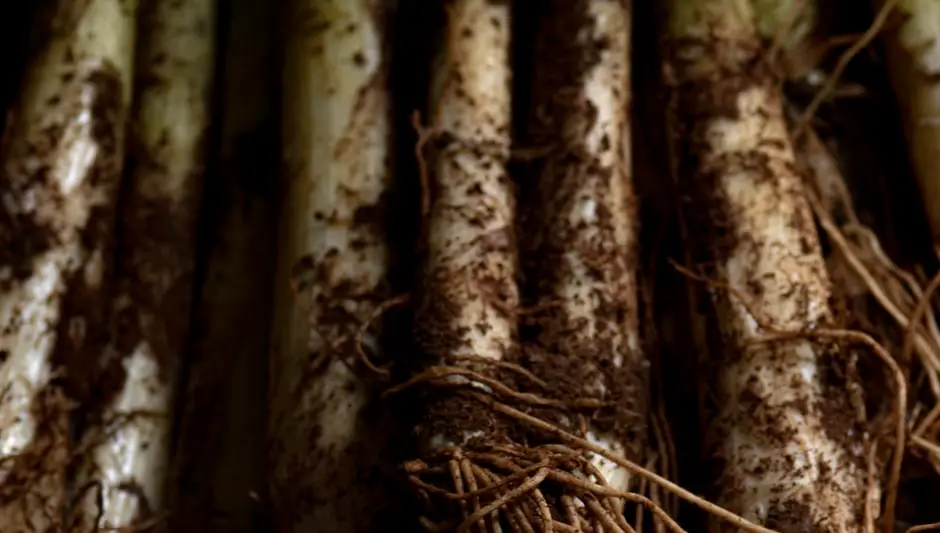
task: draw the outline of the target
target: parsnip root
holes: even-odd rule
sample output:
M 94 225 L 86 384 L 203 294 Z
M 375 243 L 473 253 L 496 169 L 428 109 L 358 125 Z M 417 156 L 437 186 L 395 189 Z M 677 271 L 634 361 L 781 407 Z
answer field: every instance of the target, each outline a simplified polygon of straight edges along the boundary
M 94 385 L 100 344 L 107 327 L 108 285 L 117 193 L 123 163 L 124 125 L 130 99 L 137 0 L 88 0 L 73 14 L 77 2 L 56 2 L 52 22 L 69 14 L 69 31 L 52 31 L 30 63 L 2 156 L 3 172 L 0 183 L 0 351 L 3 355 L 0 378 L 0 454 L 9 459 L 0 470 L 0 529 L 15 533 L 61 527 L 65 500 L 64 474 L 71 457 L 68 440 L 72 400 L 88 400 Z
M 669 4 L 669 71 L 675 91 L 678 129 L 681 184 L 694 199 L 687 207 L 694 245 L 713 268 L 710 275 L 750 301 L 750 305 L 722 291 L 713 295 L 721 338 L 716 340 L 715 380 L 710 383 L 715 402 L 710 423 L 711 455 L 715 458 L 719 476 L 716 485 L 718 502 L 745 517 L 780 531 L 846 532 L 862 530 L 867 497 L 863 437 L 855 420 L 847 384 L 839 377 L 845 361 L 838 347 L 826 345 L 815 337 L 793 337 L 755 344 L 764 335 L 757 322 L 779 330 L 796 331 L 824 327 L 832 319 L 828 304 L 830 289 L 811 212 L 802 191 L 775 81 L 764 63 L 751 5 L 734 0 L 672 0 Z
M 129 183 L 122 210 L 120 234 L 122 255 L 118 262 L 119 291 L 114 304 L 116 332 L 101 358 L 105 377 L 100 385 L 103 404 L 84 432 L 85 443 L 90 449 L 75 483 L 86 492 L 76 516 L 78 531 L 131 527 L 149 521 L 165 510 L 165 489 L 168 478 L 176 392 L 189 326 L 189 315 L 196 248 L 196 224 L 204 172 L 204 151 L 208 136 L 211 78 L 213 71 L 214 0 L 188 0 L 148 4 L 141 9 L 142 30 L 136 78 L 145 82 L 137 91 L 129 141 Z
M 277 214 L 278 111 L 276 93 L 279 68 L 273 31 L 276 7 L 267 0 L 233 0 L 228 10 L 226 40 L 219 48 L 225 51 L 216 107 L 219 136 L 215 165 L 204 191 L 205 240 L 199 286 L 193 311 L 193 333 L 185 395 L 179 419 L 179 437 L 172 464 L 173 478 L 169 499 L 171 530 L 207 533 L 253 533 L 271 530 L 266 521 L 266 401 L 269 336 L 275 261 Z
M 390 14 L 381 1 L 301 0 L 293 3 L 292 18 L 303 22 L 290 34 L 285 61 L 283 122 L 284 166 L 288 174 L 286 202 L 282 219 L 270 384 L 271 433 L 273 439 L 271 488 L 279 530 L 301 532 L 313 529 L 326 532 L 372 531 L 398 510 L 395 491 L 389 484 L 395 477 L 388 449 L 392 424 L 376 403 L 383 382 L 357 361 L 360 347 L 372 358 L 379 353 L 379 334 L 371 328 L 359 347 L 358 333 L 390 293 L 387 282 L 388 252 L 384 231 L 386 198 L 391 184 L 390 98 L 387 85 L 386 27 Z
M 532 145 L 552 148 L 539 163 L 539 176 L 530 215 L 533 228 L 523 238 L 526 265 L 531 263 L 535 297 L 546 305 L 534 318 L 539 333 L 532 346 L 527 347 L 524 365 L 558 390 L 561 396 L 594 398 L 615 403 L 613 407 L 588 418 L 588 439 L 640 463 L 646 450 L 648 379 L 647 362 L 640 350 L 636 277 L 637 243 L 637 205 L 632 189 L 630 151 L 630 12 L 622 2 L 609 0 L 568 1 L 560 0 L 544 3 L 544 21 L 538 34 L 533 91 Z M 628 491 L 631 474 L 599 457 L 596 464 L 612 488 Z M 573 419 L 557 421 L 572 426 Z
M 479 357 L 493 361 L 512 360 L 518 357 L 515 314 L 519 302 L 516 284 L 516 244 L 513 230 L 515 201 L 513 187 L 506 170 L 510 146 L 510 5 L 486 0 L 456 0 L 448 3 L 442 48 L 432 75 L 432 131 L 441 132 L 432 157 L 431 190 L 436 193 L 430 205 L 427 254 L 422 295 L 418 304 L 415 338 L 424 354 L 435 364 L 453 364 L 455 356 Z M 463 445 L 473 441 L 506 442 L 506 436 L 493 424 L 492 415 L 471 401 L 455 399 L 428 404 L 427 423 L 419 427 L 420 439 L 432 449 L 447 445 Z

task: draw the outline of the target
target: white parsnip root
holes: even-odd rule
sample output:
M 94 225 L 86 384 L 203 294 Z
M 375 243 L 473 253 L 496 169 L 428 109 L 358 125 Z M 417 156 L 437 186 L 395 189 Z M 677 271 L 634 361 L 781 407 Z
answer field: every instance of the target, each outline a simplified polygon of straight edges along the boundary
M 254 495 L 263 494 L 266 480 L 265 452 L 267 368 L 275 255 L 277 158 L 277 54 L 272 36 L 275 7 L 266 0 L 232 0 L 227 19 L 227 38 L 219 47 L 225 54 L 218 84 L 218 148 L 212 162 L 216 169 L 204 185 L 204 242 L 209 243 L 201 260 L 203 264 L 194 304 L 187 376 L 179 421 L 178 440 L 172 463 L 173 478 L 168 497 L 171 530 L 211 533 L 253 533 L 268 526 L 261 521 L 263 507 Z
M 3 173 L 0 179 L 0 334 L 0 387 L 5 391 L 0 400 L 0 455 L 14 458 L 0 468 L 0 531 L 41 531 L 60 526 L 64 501 L 63 473 L 68 461 L 69 406 L 64 399 L 65 394 L 81 401 L 91 388 L 86 379 L 98 355 L 95 345 L 101 337 L 108 302 L 105 291 L 112 240 L 116 198 L 123 161 L 124 126 L 130 94 L 135 30 L 136 0 L 89 0 L 74 14 L 75 2 L 58 2 L 54 20 L 70 12 L 68 31 L 54 31 L 30 64 L 12 125 L 3 148 Z
M 572 398 L 591 397 L 615 403 L 613 408 L 589 419 L 587 438 L 611 451 L 641 463 L 646 444 L 647 364 L 640 349 L 636 279 L 637 209 L 630 173 L 630 12 L 624 4 L 616 0 L 556 1 L 545 3 L 545 19 L 539 31 L 533 85 L 532 145 L 552 148 L 542 163 L 530 215 L 534 227 L 525 250 L 527 264 L 532 263 L 536 298 L 548 307 L 537 319 L 541 327 L 534 346 L 527 350 L 526 365 L 534 372 Z M 610 486 L 628 491 L 630 473 L 602 458 L 594 459 Z M 574 419 L 559 421 L 570 426 Z
M 428 238 L 423 290 L 416 317 L 416 342 L 433 364 L 453 364 L 465 356 L 497 361 L 517 357 L 515 308 L 519 305 L 516 284 L 516 248 L 513 228 L 515 201 L 513 186 L 506 170 L 510 147 L 510 3 L 484 0 L 456 0 L 446 4 L 446 21 L 440 50 L 432 74 L 431 108 L 433 122 L 430 131 L 439 133 L 439 145 L 431 156 L 430 188 L 434 193 L 428 219 Z M 447 445 L 465 445 L 474 440 L 506 441 L 486 408 L 458 397 L 442 402 L 429 402 L 426 423 L 418 427 L 423 443 L 432 449 Z
M 385 204 L 391 183 L 390 102 L 387 85 L 386 25 L 389 14 L 382 1 L 301 0 L 294 2 L 291 17 L 301 25 L 289 35 L 283 83 L 285 90 L 283 120 L 284 164 L 288 177 L 281 233 L 271 360 L 270 429 L 273 438 L 271 488 L 279 531 L 369 532 L 388 522 L 388 513 L 395 511 L 395 491 L 389 487 L 394 466 L 388 462 L 389 421 L 376 404 L 382 383 L 359 357 L 374 358 L 379 352 L 379 334 L 370 325 L 379 306 L 389 297 L 387 282 L 388 252 L 384 229 Z
M 768 42 L 767 56 L 774 64 L 782 67 L 782 72 L 777 73 L 793 79 L 805 78 L 813 70 L 824 57 L 827 47 L 817 37 L 820 24 L 820 9 L 816 0 L 749 0 L 756 15 L 756 27 L 760 36 Z
M 935 246 L 940 246 L 940 177 L 936 171 L 940 162 L 940 2 L 933 0 L 894 0 L 897 19 L 901 22 L 887 31 L 885 37 L 888 53 L 888 65 L 901 109 L 914 170 L 918 180 Z M 875 0 L 878 7 L 886 4 L 886 0 Z
M 141 80 L 128 139 L 130 167 L 128 192 L 121 207 L 121 257 L 118 263 L 119 292 L 114 305 L 116 332 L 101 357 L 105 375 L 100 385 L 104 404 L 84 436 L 90 449 L 76 484 L 87 492 L 76 512 L 79 529 L 124 528 L 147 523 L 164 510 L 165 488 L 168 476 L 177 382 L 189 329 L 189 308 L 196 248 L 196 223 L 204 171 L 204 151 L 209 121 L 210 87 L 213 65 L 214 0 L 185 0 L 176 2 L 156 2 L 141 9 L 142 31 L 136 79 Z
M 775 82 L 764 64 L 751 5 L 737 0 L 672 0 L 669 5 L 670 71 L 676 90 L 677 124 L 682 123 L 678 155 L 685 164 L 680 167 L 680 179 L 693 198 L 688 210 L 696 246 L 714 268 L 716 309 L 721 337 L 714 352 L 717 377 L 709 386 L 716 401 L 710 427 L 712 456 L 718 460 L 718 502 L 743 516 L 781 532 L 852 533 L 865 529 L 867 490 L 864 445 L 850 401 L 850 384 L 840 380 L 841 352 L 809 334 L 762 343 L 766 330 L 805 331 L 830 323 L 830 288 L 810 208 L 804 197 Z

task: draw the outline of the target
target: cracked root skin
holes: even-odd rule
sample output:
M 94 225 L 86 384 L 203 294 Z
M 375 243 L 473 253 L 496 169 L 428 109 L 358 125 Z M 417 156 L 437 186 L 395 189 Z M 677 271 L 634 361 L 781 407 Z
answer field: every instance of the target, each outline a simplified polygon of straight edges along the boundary
M 710 424 L 711 452 L 719 469 L 718 502 L 767 527 L 790 533 L 855 533 L 862 530 L 866 491 L 863 440 L 849 403 L 848 386 L 839 379 L 843 359 L 838 349 L 804 338 L 754 345 L 763 333 L 754 315 L 771 328 L 798 330 L 828 323 L 830 288 L 809 206 L 805 200 L 773 80 L 762 65 L 748 10 L 733 0 L 672 1 L 671 73 L 675 79 L 678 116 L 688 126 L 681 131 L 679 158 L 695 165 L 680 169 L 681 182 L 693 195 L 688 210 L 696 245 L 714 269 L 711 275 L 745 297 L 751 307 L 715 288 L 715 304 L 721 333 L 714 363 L 717 377 L 711 389 L 716 405 Z
M 525 240 L 525 264 L 531 264 L 537 301 L 553 305 L 537 316 L 539 335 L 524 357 L 525 366 L 573 398 L 594 398 L 616 405 L 589 418 L 590 437 L 612 451 L 640 461 L 646 441 L 647 365 L 639 344 L 636 272 L 636 202 L 631 185 L 629 143 L 629 11 L 619 0 L 547 1 L 539 36 L 533 90 L 534 119 L 531 125 L 534 146 L 553 146 L 551 153 L 541 160 L 535 200 L 528 210 L 533 228 Z M 598 458 L 598 465 L 610 484 L 619 490 L 629 489 L 629 473 Z
M 385 40 L 386 10 L 382 1 L 294 1 L 291 17 L 299 23 L 289 36 L 285 67 L 284 160 L 288 175 L 287 203 L 281 222 L 281 240 L 271 372 L 272 493 L 277 506 L 274 515 L 281 531 L 308 531 L 314 527 L 323 532 L 371 531 L 396 511 L 396 493 L 383 480 L 395 479 L 387 449 L 392 425 L 375 402 L 382 384 L 357 361 L 357 333 L 389 295 L 386 283 L 388 255 L 384 232 L 386 195 L 390 186 L 390 117 Z M 378 335 L 372 327 L 360 346 L 369 357 L 378 356 Z
M 0 469 L 0 530 L 15 533 L 57 527 L 64 498 L 62 483 L 67 461 L 68 405 L 63 395 L 78 396 L 88 387 L 85 379 L 97 356 L 96 346 L 105 323 L 107 267 L 111 252 L 116 194 L 121 175 L 123 131 L 131 79 L 136 2 L 132 0 L 89 0 L 71 15 L 74 5 L 63 1 L 51 19 L 58 20 L 70 12 L 70 32 L 48 32 L 50 37 L 30 63 L 15 120 L 4 147 L 2 176 L 0 183 L 0 350 L 4 355 L 0 373 L 0 387 L 5 391 L 0 406 L 0 455 L 19 457 Z M 58 363 L 64 363 L 64 378 L 50 384 Z
M 214 1 L 208 0 L 158 2 L 141 9 L 142 33 L 137 78 L 150 81 L 139 90 L 129 140 L 129 192 L 124 200 L 121 233 L 123 256 L 119 265 L 120 293 L 115 302 L 116 334 L 103 355 L 104 364 L 115 370 L 115 380 L 102 384 L 106 401 L 99 424 L 85 431 L 86 441 L 95 443 L 76 480 L 76 486 L 97 485 L 83 500 L 78 512 L 81 530 L 128 527 L 163 510 L 178 369 L 188 330 L 192 272 L 194 263 L 198 199 L 203 179 L 205 138 L 209 122 L 209 93 L 213 64 Z
M 516 283 L 516 246 L 513 229 L 515 203 L 513 185 L 506 171 L 510 141 L 510 5 L 486 0 L 455 0 L 446 4 L 447 18 L 441 50 L 433 73 L 431 130 L 437 133 L 430 159 L 432 204 L 429 215 L 427 253 L 423 289 L 416 319 L 416 340 L 431 364 L 454 364 L 454 356 L 475 356 L 496 361 L 517 356 L 515 314 L 518 302 Z M 426 422 L 419 427 L 421 441 L 433 448 L 446 444 L 464 445 L 470 440 L 500 439 L 501 431 L 486 408 L 445 391 L 442 401 L 431 401 Z
M 915 172 L 919 181 L 935 246 L 940 245 L 940 178 L 937 174 L 937 166 L 940 161 L 940 2 L 933 0 L 901 0 L 896 8 L 901 23 L 887 31 L 885 40 L 889 54 L 888 65 L 902 111 Z M 875 4 L 880 6 L 884 0 L 876 0 Z

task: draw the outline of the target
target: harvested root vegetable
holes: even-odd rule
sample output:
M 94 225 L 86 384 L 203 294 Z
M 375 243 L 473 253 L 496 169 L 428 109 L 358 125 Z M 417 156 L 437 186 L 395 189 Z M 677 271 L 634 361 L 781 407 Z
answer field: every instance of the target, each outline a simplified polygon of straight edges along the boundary
M 454 0 L 446 3 L 441 47 L 432 70 L 431 107 L 433 144 L 430 155 L 428 183 L 424 184 L 430 200 L 427 223 L 427 253 L 415 319 L 415 339 L 428 370 L 416 379 L 443 378 L 442 388 L 431 388 L 420 400 L 425 415 L 415 431 L 422 448 L 422 460 L 407 464 L 413 477 L 425 474 L 427 465 L 440 459 L 450 467 L 441 483 L 460 492 L 491 484 L 487 473 L 474 472 L 471 462 L 460 457 L 461 449 L 486 449 L 490 446 L 514 444 L 508 425 L 496 412 L 466 393 L 475 389 L 490 390 L 483 382 L 501 375 L 499 365 L 518 360 L 516 316 L 519 300 L 516 284 L 517 254 L 514 232 L 515 190 L 506 169 L 510 151 L 511 94 L 510 45 L 510 3 L 485 0 Z M 444 509 L 431 504 L 421 521 L 449 523 L 452 528 L 470 512 L 467 503 L 444 502 Z M 450 387 L 470 385 L 466 390 Z M 458 375 L 470 371 L 472 376 Z
M 447 3 L 443 50 L 433 74 L 432 125 L 423 140 L 435 143 L 431 153 L 427 256 L 417 311 L 415 338 L 428 367 L 396 390 L 422 384 L 424 416 L 416 431 L 423 446 L 421 458 L 405 465 L 413 485 L 429 505 L 421 519 L 424 526 L 464 532 L 478 526 L 485 531 L 632 530 L 623 515 L 624 499 L 641 497 L 624 492 L 630 478 L 625 468 L 609 458 L 642 450 L 645 414 L 629 414 L 627 409 L 645 409 L 645 391 L 634 372 L 641 370 L 636 342 L 635 285 L 628 265 L 632 237 L 631 206 L 623 172 L 627 159 L 625 129 L 628 98 L 628 13 L 621 2 L 553 2 L 542 37 L 564 35 L 563 41 L 550 44 L 546 54 L 569 54 L 573 62 L 539 64 L 545 92 L 536 100 L 547 106 L 550 93 L 570 98 L 573 106 L 538 111 L 561 113 L 564 147 L 545 169 L 544 181 L 563 188 L 537 207 L 536 219 L 548 221 L 545 247 L 533 246 L 541 255 L 534 260 L 560 262 L 536 292 L 562 306 L 544 322 L 554 328 L 523 351 L 516 328 L 522 310 L 516 285 L 517 253 L 514 231 L 514 190 L 506 170 L 510 146 L 510 3 L 485 0 L 459 0 Z M 602 261 L 613 260 L 611 278 L 594 278 L 598 250 Z M 603 223 L 570 221 L 590 210 L 594 209 Z M 582 428 L 578 420 L 587 420 L 591 427 Z M 609 373 L 596 367 L 611 365 Z
M 907 337 L 924 370 L 923 374 L 936 397 L 940 398 L 940 381 L 938 377 L 938 332 L 932 311 L 926 315 L 928 327 L 922 328 L 915 311 L 923 297 L 923 289 L 915 277 L 899 268 L 886 254 L 876 233 L 862 224 L 856 212 L 849 184 L 836 157 L 815 133 L 810 122 L 822 99 L 834 85 L 848 61 L 873 33 L 869 32 L 842 54 L 830 77 L 805 110 L 790 109 L 792 114 L 801 114 L 796 120 L 797 157 L 810 185 L 806 191 L 815 215 L 830 244 L 829 251 L 825 258 L 832 283 L 831 305 L 837 322 L 844 327 L 856 328 L 868 332 L 901 358 L 897 361 L 890 355 L 883 361 L 859 358 L 864 352 L 848 350 L 846 370 L 856 390 L 850 397 L 860 421 L 869 418 L 865 411 L 890 413 L 890 424 L 872 437 L 880 442 L 870 441 L 868 457 L 873 482 L 868 486 L 871 510 L 879 508 L 882 486 L 885 494 L 882 522 L 886 531 L 893 528 L 906 441 L 904 420 L 930 420 L 907 413 L 904 392 L 912 381 L 907 373 L 913 368 L 910 350 L 902 349 Z M 755 14 L 765 31 L 779 36 L 786 30 L 770 11 L 757 9 Z M 859 375 L 876 365 L 888 367 L 889 382 L 870 377 L 864 383 Z M 812 32 L 804 31 L 790 39 L 791 46 L 797 49 L 807 47 L 798 38 L 809 39 Z M 876 17 L 873 28 L 877 29 L 888 12 L 884 7 Z M 817 9 L 817 1 L 802 4 L 810 11 Z M 873 418 L 867 429 L 885 426 Z M 854 190 L 865 178 L 856 176 L 852 184 Z M 869 395 L 868 402 L 862 397 L 863 386 Z M 879 474 L 884 462 L 884 475 Z
M 693 244 L 711 268 L 708 276 L 716 278 L 714 300 L 720 335 L 713 350 L 715 379 L 705 383 L 714 398 L 710 423 L 711 456 L 718 459 L 717 502 L 751 520 L 781 531 L 844 532 L 863 530 L 873 511 L 867 503 L 868 488 L 863 439 L 851 401 L 852 383 L 846 383 L 843 352 L 809 331 L 830 324 L 830 286 L 813 220 L 800 177 L 794 172 L 794 156 L 783 115 L 780 95 L 764 61 L 751 5 L 734 0 L 672 0 L 669 4 L 669 74 L 675 87 L 678 136 L 679 180 L 692 199 L 686 210 Z M 766 330 L 796 332 L 768 341 Z
M 119 293 L 115 302 L 117 332 L 101 358 L 105 376 L 98 392 L 104 404 L 84 436 L 91 448 L 76 484 L 83 489 L 88 488 L 76 516 L 80 531 L 131 527 L 147 523 L 163 510 L 179 369 L 187 338 L 198 207 L 204 172 L 204 151 L 209 119 L 210 84 L 213 67 L 214 0 L 186 0 L 175 2 L 154 2 L 141 10 L 142 34 L 136 78 L 145 82 L 138 92 L 129 140 L 130 181 L 122 209 L 120 234 L 122 254 L 118 264 Z
M 434 364 L 454 364 L 461 358 L 479 358 L 497 362 L 518 357 L 515 311 L 518 305 L 516 250 L 513 227 L 515 203 L 513 185 L 506 171 L 510 145 L 510 4 L 483 0 L 456 0 L 448 3 L 441 51 L 432 74 L 432 132 L 442 132 L 430 163 L 430 189 L 435 193 L 429 211 L 427 253 L 423 289 L 416 316 L 416 342 Z M 446 401 L 428 403 L 427 422 L 418 428 L 423 442 L 431 449 L 479 441 L 506 442 L 505 428 L 495 426 L 492 414 L 477 402 L 449 395 Z
M 934 241 L 934 247 L 940 246 L 940 178 L 937 174 L 937 165 L 940 160 L 940 86 L 937 82 L 937 77 L 940 72 L 940 2 L 933 0 L 892 0 L 901 23 L 886 31 L 885 39 L 888 52 L 888 65 L 901 109 L 915 173 L 918 179 Z M 875 4 L 886 4 L 885 0 L 877 0 Z
M 201 281 L 193 310 L 193 334 L 183 412 L 180 417 L 179 440 L 172 467 L 174 479 L 169 496 L 174 530 L 208 533 L 254 533 L 271 529 L 261 522 L 262 506 L 251 495 L 264 493 L 265 476 L 266 388 L 274 264 L 277 205 L 275 198 L 277 167 L 277 64 L 272 34 L 274 6 L 267 0 L 234 0 L 230 5 L 227 26 L 227 38 L 220 48 L 226 51 L 219 86 L 219 153 L 214 156 L 216 171 L 211 173 L 203 194 L 206 221 L 205 242 L 211 243 L 204 252 Z
M 384 381 L 369 367 L 379 348 L 379 335 L 369 326 L 389 296 L 387 283 L 388 251 L 383 228 L 386 198 L 391 182 L 390 113 L 384 28 L 389 14 L 380 1 L 359 2 L 304 0 L 293 3 L 293 16 L 304 24 L 289 36 L 285 61 L 283 130 L 284 162 L 288 181 L 282 220 L 271 366 L 270 429 L 273 438 L 271 484 L 275 520 L 280 531 L 371 531 L 389 521 L 389 513 L 396 511 L 395 490 L 389 486 L 395 467 L 388 456 L 391 420 L 376 404 Z
M 554 0 L 546 3 L 545 21 L 538 36 L 533 85 L 533 119 L 530 132 L 534 146 L 552 146 L 551 152 L 541 161 L 535 196 L 529 215 L 534 229 L 523 239 L 526 264 L 533 264 L 534 293 L 546 308 L 536 315 L 537 340 L 525 350 L 524 365 L 571 399 L 592 398 L 612 402 L 614 406 L 588 416 L 588 439 L 637 462 L 644 456 L 646 439 L 647 363 L 640 350 L 636 277 L 637 211 L 630 178 L 630 153 L 629 12 L 622 2 L 606 0 Z M 620 490 L 628 490 L 630 473 L 604 459 L 596 458 L 608 484 Z M 564 415 L 558 422 L 569 426 L 575 421 Z
M 60 526 L 65 495 L 62 478 L 70 455 L 68 443 L 70 405 L 64 397 L 84 401 L 94 380 L 86 378 L 100 356 L 99 341 L 106 328 L 108 300 L 106 288 L 113 235 L 116 197 L 123 163 L 124 125 L 130 96 L 137 1 L 131 0 L 88 0 L 73 14 L 74 2 L 60 1 L 54 18 L 69 12 L 69 31 L 53 32 L 30 63 L 2 155 L 3 174 L 0 178 L 0 276 L 0 386 L 5 391 L 0 400 L 0 453 L 12 459 L 0 468 L 0 529 L 11 532 L 43 531 Z
M 821 15 L 819 6 L 815 0 L 749 0 L 756 15 L 756 27 L 761 37 L 769 42 L 768 57 L 783 68 L 783 74 L 791 78 L 802 78 L 812 71 L 823 58 L 827 48 L 824 44 L 815 38 L 820 24 Z

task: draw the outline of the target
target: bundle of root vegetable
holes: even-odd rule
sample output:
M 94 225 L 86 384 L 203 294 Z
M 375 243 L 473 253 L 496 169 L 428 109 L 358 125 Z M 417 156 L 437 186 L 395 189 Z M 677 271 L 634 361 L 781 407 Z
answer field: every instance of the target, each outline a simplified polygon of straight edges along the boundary
M 46 0 L 5 11 L 1 60 L 12 81 L 0 95 L 7 108 L 0 161 L 0 532 L 206 531 L 211 532 L 519 531 L 863 533 L 940 529 L 934 498 L 940 494 L 940 332 L 934 308 L 938 203 L 940 12 L 937 0 L 883 0 L 870 6 L 847 0 L 676 0 L 632 5 L 627 0 L 293 0 L 277 6 L 265 0 Z

